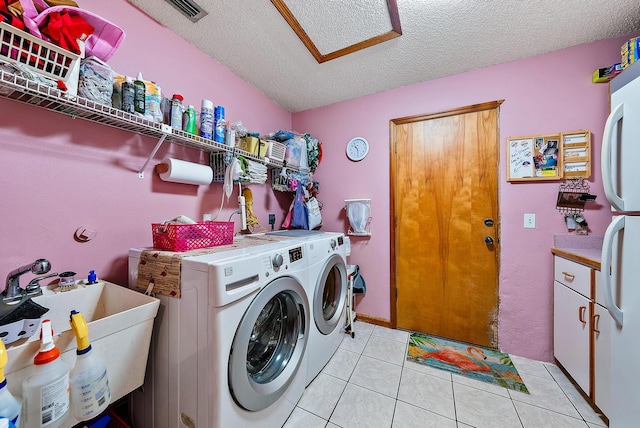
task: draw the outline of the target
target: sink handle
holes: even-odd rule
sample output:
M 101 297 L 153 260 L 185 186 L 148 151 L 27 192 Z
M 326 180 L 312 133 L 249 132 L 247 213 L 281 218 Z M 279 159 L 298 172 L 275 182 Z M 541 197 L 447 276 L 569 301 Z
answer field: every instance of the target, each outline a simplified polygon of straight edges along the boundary
M 39 282 L 40 281 L 44 279 L 56 276 L 58 276 L 57 272 L 37 277 L 32 279 L 25 288 L 26 292 L 33 291 L 34 291 L 40 288 L 41 286 Z

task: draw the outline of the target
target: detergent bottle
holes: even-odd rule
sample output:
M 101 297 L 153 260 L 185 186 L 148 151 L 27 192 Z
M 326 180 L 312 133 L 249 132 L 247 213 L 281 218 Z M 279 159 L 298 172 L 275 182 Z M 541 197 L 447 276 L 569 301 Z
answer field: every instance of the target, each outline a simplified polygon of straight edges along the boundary
M 24 409 L 21 422 L 22 428 L 57 428 L 63 424 L 69 414 L 69 365 L 60 358 L 60 352 L 53 342 L 53 332 L 50 319 L 42 320 L 41 329 L 41 347 L 34 359 L 33 371 L 29 377 L 23 381 L 23 403 Z
M 92 351 L 92 347 L 89 341 L 87 324 L 82 314 L 72 309 L 70 316 L 70 324 L 77 341 L 76 363 L 70 375 L 71 405 L 74 417 L 80 421 L 84 421 L 94 418 L 106 409 L 110 402 L 111 396 L 106 365 L 102 359 Z
M 22 405 L 20 401 L 14 397 L 7 387 L 7 383 L 4 372 L 4 368 L 8 362 L 8 358 L 6 348 L 3 342 L 0 339 L 0 417 L 8 419 L 12 425 L 19 428 L 20 420 L 20 414 Z

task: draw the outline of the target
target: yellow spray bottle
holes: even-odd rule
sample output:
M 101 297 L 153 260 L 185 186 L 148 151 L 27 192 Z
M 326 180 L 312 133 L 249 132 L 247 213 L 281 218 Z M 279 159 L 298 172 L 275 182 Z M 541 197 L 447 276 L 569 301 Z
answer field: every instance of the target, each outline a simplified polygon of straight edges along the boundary
M 110 402 L 111 398 L 106 365 L 102 359 L 92 351 L 88 335 L 88 328 L 85 320 L 81 313 L 72 310 L 70 316 L 70 324 L 77 341 L 76 364 L 70 374 L 71 407 L 75 418 L 80 421 L 84 421 L 94 418 L 104 411 Z
M 20 401 L 14 397 L 7 387 L 7 382 L 5 377 L 4 368 L 8 362 L 8 358 L 6 348 L 3 342 L 0 339 L 0 417 L 8 419 L 15 427 L 19 426 L 19 422 L 21 409 L 22 406 Z

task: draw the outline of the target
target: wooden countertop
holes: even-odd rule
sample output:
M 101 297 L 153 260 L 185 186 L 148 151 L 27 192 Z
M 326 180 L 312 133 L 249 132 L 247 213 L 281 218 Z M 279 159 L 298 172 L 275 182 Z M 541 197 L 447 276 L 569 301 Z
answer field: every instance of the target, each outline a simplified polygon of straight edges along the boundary
M 594 269 L 601 270 L 601 249 L 597 248 L 562 248 L 552 247 L 551 252 L 555 255 L 582 264 Z

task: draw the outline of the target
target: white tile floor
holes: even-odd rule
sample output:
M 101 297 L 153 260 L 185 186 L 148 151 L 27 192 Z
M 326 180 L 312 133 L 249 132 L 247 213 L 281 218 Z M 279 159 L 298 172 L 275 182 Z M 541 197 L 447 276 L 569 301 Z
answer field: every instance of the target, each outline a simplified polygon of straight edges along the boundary
M 530 393 L 526 394 L 406 361 L 405 355 L 409 336 L 407 332 L 356 322 L 354 339 L 346 335 L 332 359 L 307 389 L 284 427 L 291 428 L 341 427 L 346 428 L 412 428 L 517 428 L 596 428 L 606 426 L 605 422 L 593 409 L 558 367 L 552 364 L 511 356 Z

